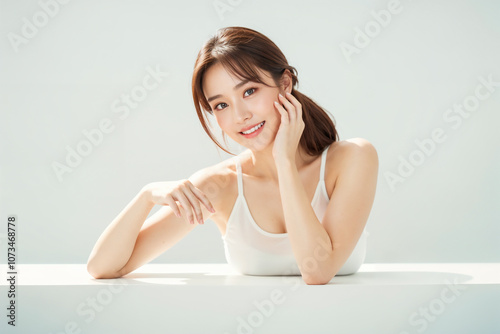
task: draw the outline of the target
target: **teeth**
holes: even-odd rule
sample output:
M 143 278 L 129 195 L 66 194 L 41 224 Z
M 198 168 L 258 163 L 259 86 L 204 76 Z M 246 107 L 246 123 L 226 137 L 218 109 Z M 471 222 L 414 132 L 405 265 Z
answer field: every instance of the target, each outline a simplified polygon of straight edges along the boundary
M 245 134 L 249 134 L 252 133 L 258 129 L 263 125 L 264 121 L 263 122 L 249 130 L 241 133 Z

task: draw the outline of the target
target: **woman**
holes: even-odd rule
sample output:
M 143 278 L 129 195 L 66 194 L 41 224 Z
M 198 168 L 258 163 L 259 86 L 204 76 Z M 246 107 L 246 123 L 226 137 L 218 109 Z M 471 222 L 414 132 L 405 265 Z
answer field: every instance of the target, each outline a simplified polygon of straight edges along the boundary
M 343 275 L 355 273 L 365 259 L 367 233 L 365 227 L 375 196 L 378 170 L 378 155 L 373 145 L 361 138 L 339 141 L 334 124 L 325 110 L 295 88 L 298 82 L 296 69 L 289 65 L 281 50 L 265 36 L 251 29 L 240 27 L 229 27 L 221 29 L 202 46 L 195 63 L 192 84 L 192 92 L 196 110 L 204 130 L 217 145 L 227 152 L 214 137 L 207 125 L 208 118 L 213 116 L 224 133 L 247 149 L 239 155 L 198 171 L 188 179 L 171 182 L 156 182 L 146 185 L 105 230 L 97 242 L 88 260 L 88 272 L 97 279 L 121 277 L 155 258 L 180 240 L 196 226 L 209 219 L 216 223 L 221 233 L 228 262 L 241 273 L 249 275 L 301 275 L 307 284 L 326 284 L 336 275 Z M 146 219 L 154 204 L 163 206 L 158 212 Z

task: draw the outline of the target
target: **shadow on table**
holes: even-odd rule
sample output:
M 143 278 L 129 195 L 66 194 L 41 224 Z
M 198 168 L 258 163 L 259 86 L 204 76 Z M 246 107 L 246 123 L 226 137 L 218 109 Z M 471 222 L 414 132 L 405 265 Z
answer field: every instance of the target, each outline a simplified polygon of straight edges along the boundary
M 221 274 L 210 272 L 195 272 L 159 273 L 155 272 L 149 273 L 132 273 L 117 279 L 96 279 L 95 282 L 103 285 L 114 284 L 136 284 L 143 285 L 147 284 L 168 285 L 250 285 L 254 286 L 263 285 L 306 285 L 301 276 L 263 276 L 243 275 L 235 273 L 229 274 Z M 472 279 L 472 276 L 450 272 L 418 271 L 396 271 L 390 272 L 384 271 L 374 272 L 359 272 L 349 275 L 336 276 L 326 285 L 405 285 L 450 284 L 458 284 L 466 282 Z

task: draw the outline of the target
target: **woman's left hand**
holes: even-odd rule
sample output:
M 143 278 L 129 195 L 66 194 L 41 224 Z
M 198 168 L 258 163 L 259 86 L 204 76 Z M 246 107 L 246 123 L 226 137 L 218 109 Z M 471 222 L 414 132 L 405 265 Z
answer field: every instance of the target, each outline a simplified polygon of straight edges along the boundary
M 295 164 L 295 156 L 305 125 L 302 116 L 302 107 L 299 101 L 290 93 L 286 93 L 286 98 L 279 94 L 279 101 L 274 103 L 275 108 L 281 113 L 281 123 L 275 138 L 274 145 L 272 153 L 276 164 L 286 161 L 290 161 Z

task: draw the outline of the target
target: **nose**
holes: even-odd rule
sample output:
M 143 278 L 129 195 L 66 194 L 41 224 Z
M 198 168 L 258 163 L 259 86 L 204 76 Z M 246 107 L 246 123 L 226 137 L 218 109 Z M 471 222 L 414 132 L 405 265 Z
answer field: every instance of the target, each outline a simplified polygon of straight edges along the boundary
M 246 120 L 251 118 L 252 115 L 249 109 L 243 101 L 236 101 L 233 103 L 234 109 L 234 113 L 235 121 L 238 123 L 245 123 Z

